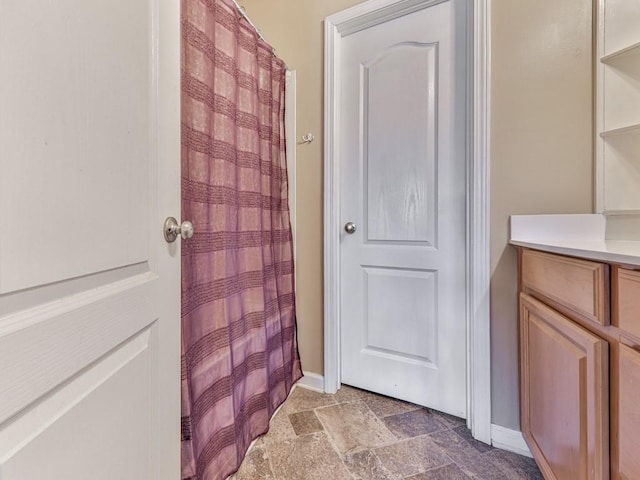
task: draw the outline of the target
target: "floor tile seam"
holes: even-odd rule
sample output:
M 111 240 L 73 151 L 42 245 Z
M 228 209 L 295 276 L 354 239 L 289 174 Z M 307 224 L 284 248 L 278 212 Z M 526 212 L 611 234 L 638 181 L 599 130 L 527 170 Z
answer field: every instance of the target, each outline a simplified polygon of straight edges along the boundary
M 343 455 L 342 455 L 334 442 L 332 437 L 329 432 L 326 425 L 323 422 L 320 416 L 316 415 L 319 421 L 323 428 L 322 432 L 314 432 L 316 433 L 320 433 L 325 435 L 329 444 L 336 454 L 339 460 L 342 464 L 347 472 L 353 479 L 357 480 L 353 473 L 350 471 L 344 461 Z
M 272 475 L 273 475 L 274 480 L 277 480 L 276 474 L 275 473 L 274 468 L 271 461 L 271 456 L 270 456 L 267 448 L 265 444 L 264 452 L 270 470 Z
M 342 401 L 336 401 L 335 405 L 340 405 L 353 403 L 360 402 L 367 403 L 362 400 L 363 399 L 357 398 L 359 399 L 354 399 Z M 318 407 L 321 408 L 323 407 Z
M 452 459 L 451 463 L 449 463 L 442 465 L 430 468 L 422 472 L 419 472 L 417 475 L 424 473 L 426 473 L 440 469 L 445 468 L 449 466 L 453 466 L 458 467 L 463 474 L 468 477 L 468 475 L 462 470 L 458 464 L 456 464 Z
M 487 445 L 488 449 L 484 451 L 481 450 L 477 448 L 466 438 L 461 435 L 453 429 L 451 429 L 452 432 L 457 435 L 470 447 L 477 453 L 480 455 L 484 456 L 499 449 L 496 448 L 488 444 L 483 445 Z
M 316 409 L 326 408 L 338 405 L 339 404 L 333 403 L 328 405 L 323 405 L 315 407 L 307 408 L 300 410 L 295 410 L 287 412 L 287 415 L 291 415 L 293 414 L 318 410 Z
M 380 422 L 381 426 L 388 432 L 390 436 L 397 440 L 393 441 L 395 442 L 383 443 L 380 446 L 394 443 L 398 440 L 395 435 L 380 418 L 375 415 L 375 414 L 363 400 L 359 400 L 348 403 L 356 403 L 361 402 L 367 410 L 371 413 L 373 417 Z M 326 427 L 328 426 L 322 421 L 321 415 L 315 414 L 327 435 L 331 440 L 332 444 L 342 459 L 342 456 L 337 448 L 333 443 L 333 439 L 330 433 L 330 429 Z M 330 407 L 334 407 L 340 405 L 346 405 L 344 404 L 339 404 L 320 407 L 314 409 L 314 413 L 319 410 L 323 410 Z M 366 449 L 370 449 L 373 447 L 366 447 Z
M 454 465 L 460 468 L 462 468 L 454 462 L 452 458 L 447 455 L 446 453 L 442 452 L 442 454 L 445 459 L 445 463 L 439 464 L 429 468 L 427 470 L 423 470 L 419 469 L 419 471 L 409 474 L 411 475 L 400 477 L 404 480 L 413 476 L 419 475 L 424 473 L 451 465 Z M 372 452 L 380 461 L 384 468 L 388 471 L 393 475 L 399 475 L 395 472 L 390 471 L 378 456 L 376 452 L 372 450 Z
M 397 440 L 397 437 L 394 432 L 390 429 L 384 421 L 384 420 L 377 416 L 369 406 L 366 402 L 363 401 L 364 404 L 366 408 L 380 424 L 390 435 L 390 437 L 396 439 L 396 441 L 395 441 L 391 443 L 396 443 Z
M 468 469 L 468 464 L 459 463 L 454 458 L 453 463 L 458 466 L 463 473 L 468 476 L 472 479 L 477 480 L 483 480 L 483 478 L 477 475 L 472 471 Z M 508 478 L 506 473 L 501 469 L 492 461 L 490 461 L 491 467 L 499 472 L 504 478 Z M 482 452 L 475 452 L 481 456 L 482 456 Z
M 346 464 L 342 456 L 341 457 L 339 453 L 338 454 L 340 461 L 344 467 L 347 472 L 353 480 L 361 480 L 361 477 L 357 475 L 356 474 L 356 473 L 351 471 Z
M 431 437 L 431 435 L 444 432 L 451 429 L 446 429 L 441 430 L 437 430 L 432 432 L 422 434 L 408 437 L 398 437 L 394 432 L 389 429 L 396 440 L 387 444 L 382 444 L 381 447 L 383 447 L 398 443 L 406 442 L 423 437 L 427 437 L 439 448 L 440 448 L 438 444 Z M 464 438 L 463 441 L 467 441 Z
M 401 438 L 396 436 L 396 435 L 392 430 L 392 434 L 398 438 L 398 440 L 407 440 L 427 435 L 431 435 L 433 434 L 440 433 L 448 431 L 453 431 L 445 425 L 441 423 L 439 423 L 439 425 L 444 428 L 439 429 L 429 432 L 407 437 L 403 437 Z M 385 425 L 391 432 L 391 429 L 385 424 Z M 383 422 L 384 424 L 384 420 L 382 420 Z
M 333 407 L 361 402 L 362 403 L 366 406 L 368 407 L 364 401 L 360 399 L 356 400 L 355 400 L 347 402 L 338 402 L 328 405 L 323 405 L 316 407 L 315 406 L 312 410 L 316 411 L 317 410 L 321 410 Z
M 371 448 L 370 451 L 379 459 L 376 451 L 385 448 L 395 445 L 399 445 L 403 443 L 408 443 L 409 441 L 418 439 L 423 437 L 428 439 L 439 452 L 444 457 L 449 460 L 449 463 L 444 464 L 431 468 L 439 468 L 451 464 L 455 464 L 460 467 L 450 455 L 431 438 L 430 439 L 430 434 L 425 434 L 417 436 L 405 438 L 385 445 L 381 445 L 376 447 Z M 423 472 L 418 472 L 416 475 Z
M 339 461 L 342 465 L 349 476 L 354 480 L 358 480 L 360 479 L 354 475 L 344 462 L 342 456 L 334 444 L 331 437 L 326 429 L 319 432 L 314 432 L 306 434 L 305 435 L 313 435 L 318 434 L 326 436 L 327 441 L 337 456 Z M 296 435 L 296 437 L 291 439 L 286 440 L 282 440 L 279 442 L 273 442 L 274 444 L 279 443 L 283 443 L 289 441 L 294 443 L 294 452 L 297 447 L 295 440 L 299 437 L 303 435 Z M 275 477 L 275 472 L 271 463 L 271 457 L 268 451 L 265 450 L 267 457 L 269 461 L 269 468 L 271 468 L 271 472 Z M 293 451 L 287 457 L 287 461 L 294 453 Z
M 449 452 L 439 445 L 437 443 L 436 446 L 437 447 L 450 459 L 451 459 L 451 463 L 454 464 L 464 471 L 464 469 L 465 465 L 456 461 L 456 457 L 453 456 L 449 454 Z M 464 441 L 466 443 L 468 447 L 473 449 L 475 454 L 478 454 L 478 456 L 482 456 L 482 453 L 474 449 L 473 448 L 467 441 L 463 439 L 463 443 Z M 433 443 L 435 444 L 435 440 Z M 429 436 L 430 434 L 426 435 Z M 466 454 L 465 457 L 467 457 Z
M 377 449 L 375 448 L 370 448 L 369 450 L 372 455 L 377 459 L 382 468 L 392 476 L 400 477 L 400 475 L 395 472 L 392 471 L 388 468 L 387 467 L 382 460 L 377 454 L 375 450 Z M 384 448 L 382 446 L 378 448 Z M 394 444 L 389 444 L 392 445 Z
M 379 445 L 380 448 L 387 447 L 391 445 L 403 443 L 422 437 L 428 436 L 430 434 L 423 434 L 410 437 L 398 437 L 393 431 L 389 430 L 394 438 L 394 441 L 389 442 Z M 377 448 L 379 447 L 374 447 Z
M 415 407 L 417 408 L 409 410 L 401 412 L 402 413 L 393 413 L 386 415 L 378 416 L 381 418 L 388 418 L 388 417 L 400 415 L 417 411 L 427 407 L 417 406 Z
M 502 467 L 501 462 L 495 462 L 493 458 L 496 455 L 494 455 L 490 457 L 490 461 L 493 466 L 500 471 L 503 475 L 508 476 L 510 472 L 507 471 Z M 513 469 L 521 471 L 523 470 L 519 467 L 515 465 L 511 465 Z M 494 453 L 500 449 L 494 449 L 484 453 Z M 525 472 L 526 477 L 525 478 L 529 476 L 527 472 Z M 509 463 L 506 459 L 505 461 Z

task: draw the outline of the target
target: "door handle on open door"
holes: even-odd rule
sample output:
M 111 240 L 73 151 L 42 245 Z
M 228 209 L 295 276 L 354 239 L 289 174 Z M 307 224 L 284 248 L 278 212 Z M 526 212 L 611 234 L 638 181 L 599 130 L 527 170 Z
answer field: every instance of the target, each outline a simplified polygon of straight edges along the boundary
M 357 228 L 356 224 L 352 222 L 347 222 L 344 227 L 345 231 L 349 234 L 352 234 L 356 232 Z
M 192 222 L 188 221 L 183 221 L 180 225 L 174 217 L 169 217 L 165 220 L 164 227 L 164 237 L 167 242 L 171 243 L 175 241 L 179 235 L 185 240 L 189 239 L 193 236 L 194 232 L 194 228 Z

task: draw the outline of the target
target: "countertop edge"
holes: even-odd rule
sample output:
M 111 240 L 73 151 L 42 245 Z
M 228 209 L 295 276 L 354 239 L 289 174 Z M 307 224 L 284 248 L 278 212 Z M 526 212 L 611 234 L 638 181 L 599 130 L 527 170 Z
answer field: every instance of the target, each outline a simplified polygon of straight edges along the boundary
M 612 251 L 608 251 L 593 249 L 578 248 L 567 245 L 558 245 L 558 244 L 528 241 L 522 241 L 513 239 L 508 242 L 512 245 L 553 253 L 564 255 L 599 261 L 624 265 L 628 265 L 636 267 L 640 266 L 640 242 L 636 242 L 639 250 L 637 255 Z

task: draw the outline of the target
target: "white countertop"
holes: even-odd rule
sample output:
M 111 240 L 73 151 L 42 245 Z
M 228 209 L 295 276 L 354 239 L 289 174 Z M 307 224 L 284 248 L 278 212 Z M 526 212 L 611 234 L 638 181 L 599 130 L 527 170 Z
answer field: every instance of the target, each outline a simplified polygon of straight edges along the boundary
M 517 215 L 511 216 L 511 227 L 510 244 L 565 255 L 635 266 L 640 266 L 640 241 L 623 239 L 624 235 L 616 230 L 615 238 L 608 238 L 607 221 L 603 215 L 595 214 L 582 214 L 578 215 Z M 630 233 L 629 238 L 638 238 Z

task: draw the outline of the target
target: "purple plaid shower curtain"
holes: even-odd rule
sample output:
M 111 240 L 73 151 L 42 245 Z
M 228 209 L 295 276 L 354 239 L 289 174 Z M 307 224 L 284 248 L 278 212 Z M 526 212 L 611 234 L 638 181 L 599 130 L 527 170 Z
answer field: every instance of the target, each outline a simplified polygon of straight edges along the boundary
M 292 236 L 289 217 L 284 128 L 285 65 L 274 55 L 270 46 L 258 38 L 255 30 L 240 18 L 231 0 L 182 0 L 182 217 L 193 220 L 196 234 L 182 246 L 182 479 L 222 480 L 238 468 L 251 441 L 268 429 L 269 419 L 301 375 L 296 339 Z

